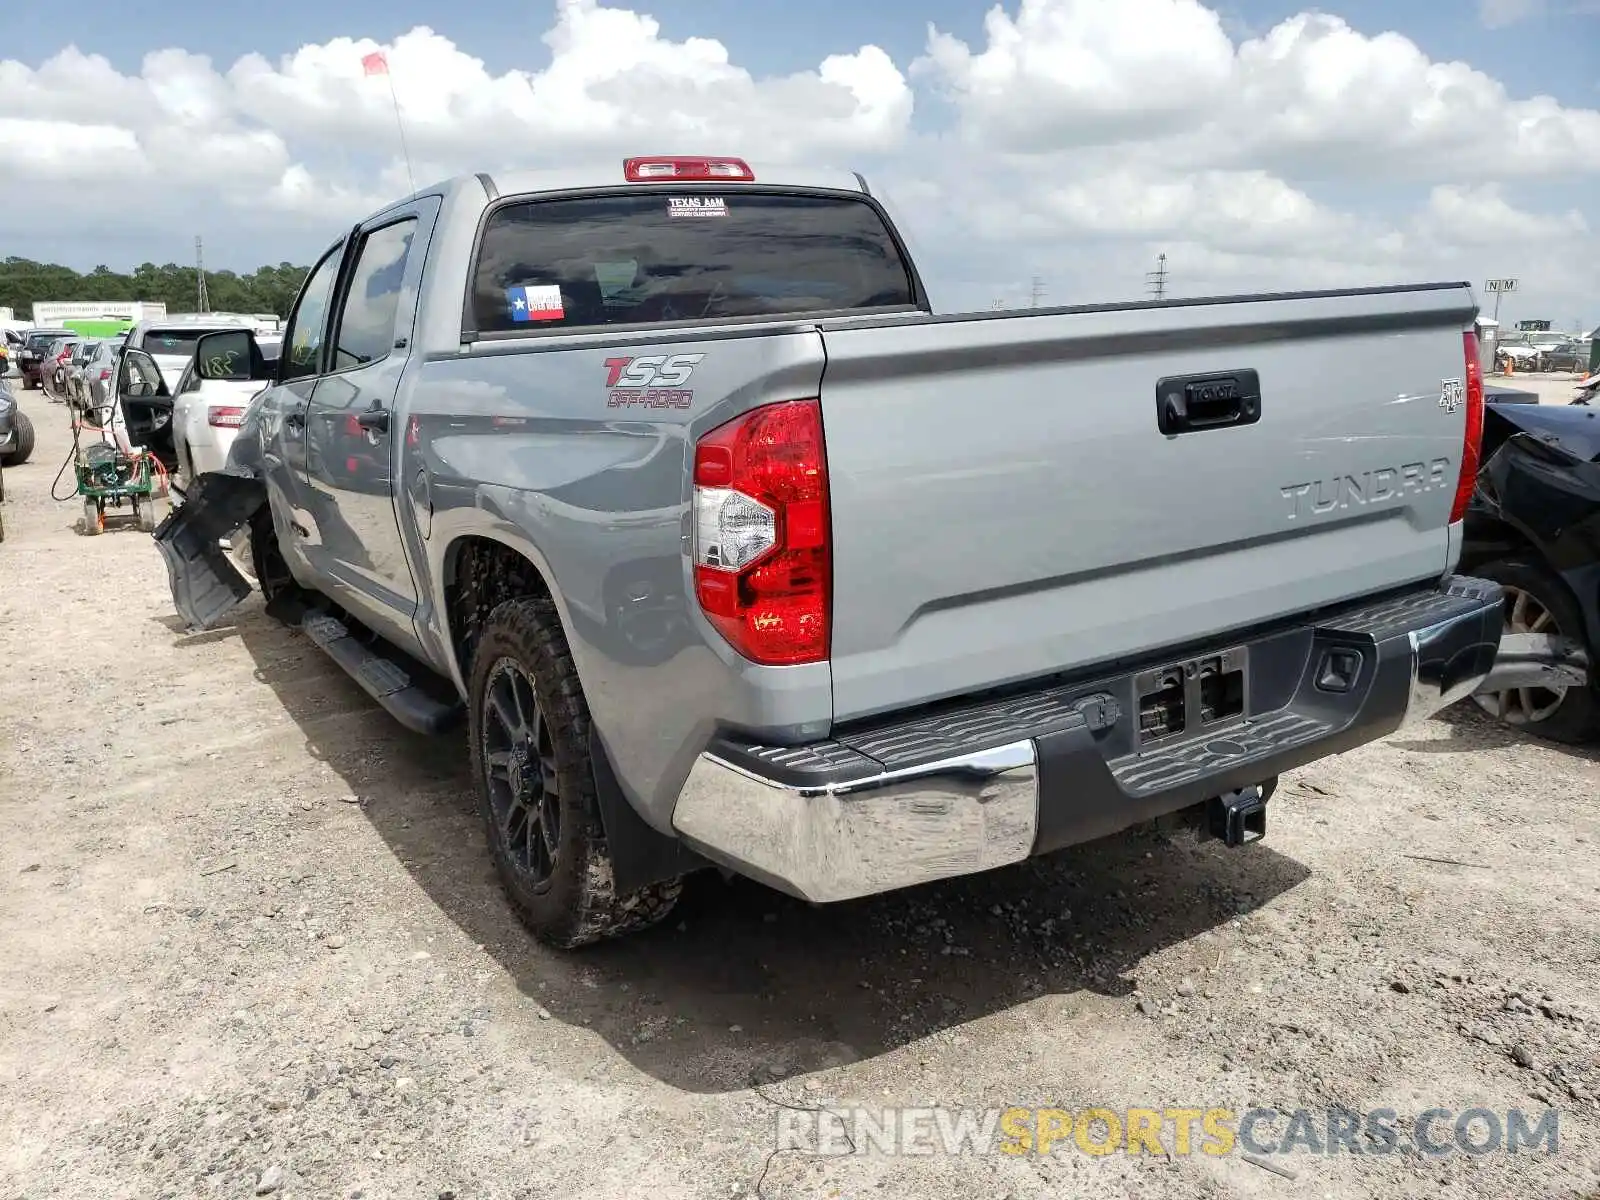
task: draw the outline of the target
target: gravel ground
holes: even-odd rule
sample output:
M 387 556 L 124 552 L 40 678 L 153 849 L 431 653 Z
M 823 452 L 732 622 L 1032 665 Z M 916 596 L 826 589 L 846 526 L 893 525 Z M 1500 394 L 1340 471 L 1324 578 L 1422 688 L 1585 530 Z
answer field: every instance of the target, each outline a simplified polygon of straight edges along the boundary
M 1139 834 L 980 877 L 821 910 L 715 875 L 693 881 L 675 918 L 645 936 L 567 956 L 525 937 L 498 891 L 471 804 L 460 736 L 423 741 L 397 728 L 311 646 L 246 603 L 233 627 L 183 636 L 157 554 L 135 529 L 81 538 L 76 504 L 51 502 L 48 485 L 68 447 L 64 409 L 22 392 L 41 429 L 35 461 L 7 471 L 6 540 L 0 547 L 0 1115 L 0 1196 L 9 1197 L 718 1197 L 1090 1197 L 1581 1197 L 1600 1192 L 1600 756 L 1530 742 L 1489 724 L 1468 704 L 1417 732 L 1315 765 L 1283 780 L 1266 843 L 1239 852 Z M 1197 1154 L 1050 1154 L 773 1156 L 779 1113 L 817 1106 L 1245 1107 L 1560 1111 L 1556 1154 L 1297 1154 L 1265 1160 Z
M 1577 381 L 1583 377 L 1583 373 L 1528 372 L 1510 376 L 1492 374 L 1485 380 L 1491 389 L 1502 388 L 1537 393 L 1540 404 L 1567 405 L 1575 394 Z

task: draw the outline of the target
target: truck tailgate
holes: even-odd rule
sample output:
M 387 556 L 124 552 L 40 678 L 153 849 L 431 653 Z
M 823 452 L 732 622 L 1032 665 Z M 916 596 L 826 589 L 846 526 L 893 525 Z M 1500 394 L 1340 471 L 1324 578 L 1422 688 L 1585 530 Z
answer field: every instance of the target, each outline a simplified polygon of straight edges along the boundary
M 1026 679 L 1175 648 L 1447 572 L 1453 548 L 1449 526 L 1465 431 L 1463 336 L 1477 309 L 1465 284 L 990 317 L 897 319 L 823 326 L 827 363 L 821 392 L 832 506 L 834 568 L 832 655 L 836 721 Z M 1181 394 L 1195 428 L 1164 434 L 1158 420 L 1158 379 Z M 1222 375 L 1224 390 L 1184 389 L 1186 377 Z M 1248 399 L 1251 370 L 1260 383 L 1254 420 Z

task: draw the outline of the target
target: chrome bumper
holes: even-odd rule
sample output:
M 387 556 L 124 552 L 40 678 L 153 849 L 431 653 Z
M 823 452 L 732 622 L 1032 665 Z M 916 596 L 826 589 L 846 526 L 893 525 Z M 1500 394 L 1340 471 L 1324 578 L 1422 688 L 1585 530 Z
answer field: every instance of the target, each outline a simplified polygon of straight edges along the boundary
M 1502 591 L 1496 584 L 1482 583 L 1481 605 L 1409 633 L 1412 678 L 1407 708 L 1400 727 L 1411 728 L 1478 691 L 1492 672 L 1500 642 Z
M 680 835 L 714 859 L 762 882 L 814 902 L 845 900 L 1021 862 L 1030 855 L 1035 839 L 1038 814 L 1038 778 L 1033 741 L 1027 740 L 922 766 L 826 787 L 786 786 L 744 770 L 709 753 L 699 756 L 675 808 L 674 824 Z
M 1064 747 L 1059 733 L 1010 738 L 998 746 L 901 769 L 822 783 L 783 782 L 709 751 L 698 757 L 677 799 L 671 822 L 682 839 L 715 863 L 814 903 L 847 900 L 1013 864 L 1060 843 L 1059 816 L 1066 807 L 1084 839 L 1251 784 L 1423 720 L 1478 690 L 1493 665 L 1501 622 L 1501 591 L 1496 584 L 1458 579 L 1410 614 L 1389 603 L 1318 624 L 1305 645 L 1365 645 L 1372 665 L 1369 684 L 1338 719 L 1325 721 L 1307 738 L 1294 735 L 1295 710 L 1314 716 L 1338 701 L 1305 682 L 1288 709 L 1252 717 L 1253 727 L 1268 731 L 1247 757 L 1212 755 L 1208 763 L 1154 791 L 1131 791 L 1119 784 L 1138 755 L 1106 761 L 1095 735 Z M 1277 743 L 1270 740 L 1273 726 L 1290 729 Z M 1200 735 L 1195 744 L 1215 743 L 1215 735 Z

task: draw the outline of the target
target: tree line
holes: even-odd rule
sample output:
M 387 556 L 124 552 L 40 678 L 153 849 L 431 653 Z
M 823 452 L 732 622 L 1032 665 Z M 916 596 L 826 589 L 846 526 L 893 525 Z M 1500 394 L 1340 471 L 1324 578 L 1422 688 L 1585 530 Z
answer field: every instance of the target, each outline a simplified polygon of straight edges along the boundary
M 148 301 L 164 303 L 170 312 L 194 311 L 197 300 L 197 272 L 194 266 L 142 264 L 131 273 L 119 273 L 102 264 L 86 274 L 55 263 L 41 263 L 16 256 L 0 260 L 0 307 L 11 307 L 19 320 L 30 320 L 34 302 L 55 301 Z M 209 310 L 286 315 L 309 269 L 283 261 L 275 266 L 265 265 L 245 275 L 229 271 L 206 271 Z

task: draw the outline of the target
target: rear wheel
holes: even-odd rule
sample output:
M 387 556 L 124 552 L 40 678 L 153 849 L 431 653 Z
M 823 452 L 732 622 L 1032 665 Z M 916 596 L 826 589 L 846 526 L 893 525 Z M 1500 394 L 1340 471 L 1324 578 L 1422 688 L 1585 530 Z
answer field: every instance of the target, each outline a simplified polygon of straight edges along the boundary
M 569 648 L 554 607 L 548 599 L 505 601 L 492 612 L 474 652 L 470 685 L 469 732 L 473 777 L 492 855 L 505 891 L 522 920 L 539 939 L 565 949 L 651 926 L 669 914 L 682 888 L 677 879 L 618 895 L 599 811 L 595 774 L 589 752 L 590 717 Z
M 103 514 L 97 501 L 92 498 L 85 498 L 83 505 L 84 533 L 88 536 L 100 535 L 104 528 L 104 521 Z
M 1505 633 L 1540 633 L 1583 642 L 1584 626 L 1580 609 L 1567 587 L 1543 566 L 1527 559 L 1499 560 L 1473 569 L 1473 574 L 1499 582 L 1505 590 L 1504 629 Z M 1600 699 L 1592 686 L 1556 688 L 1520 688 L 1472 697 L 1486 713 L 1514 727 L 1560 743 L 1580 743 L 1600 736 Z

